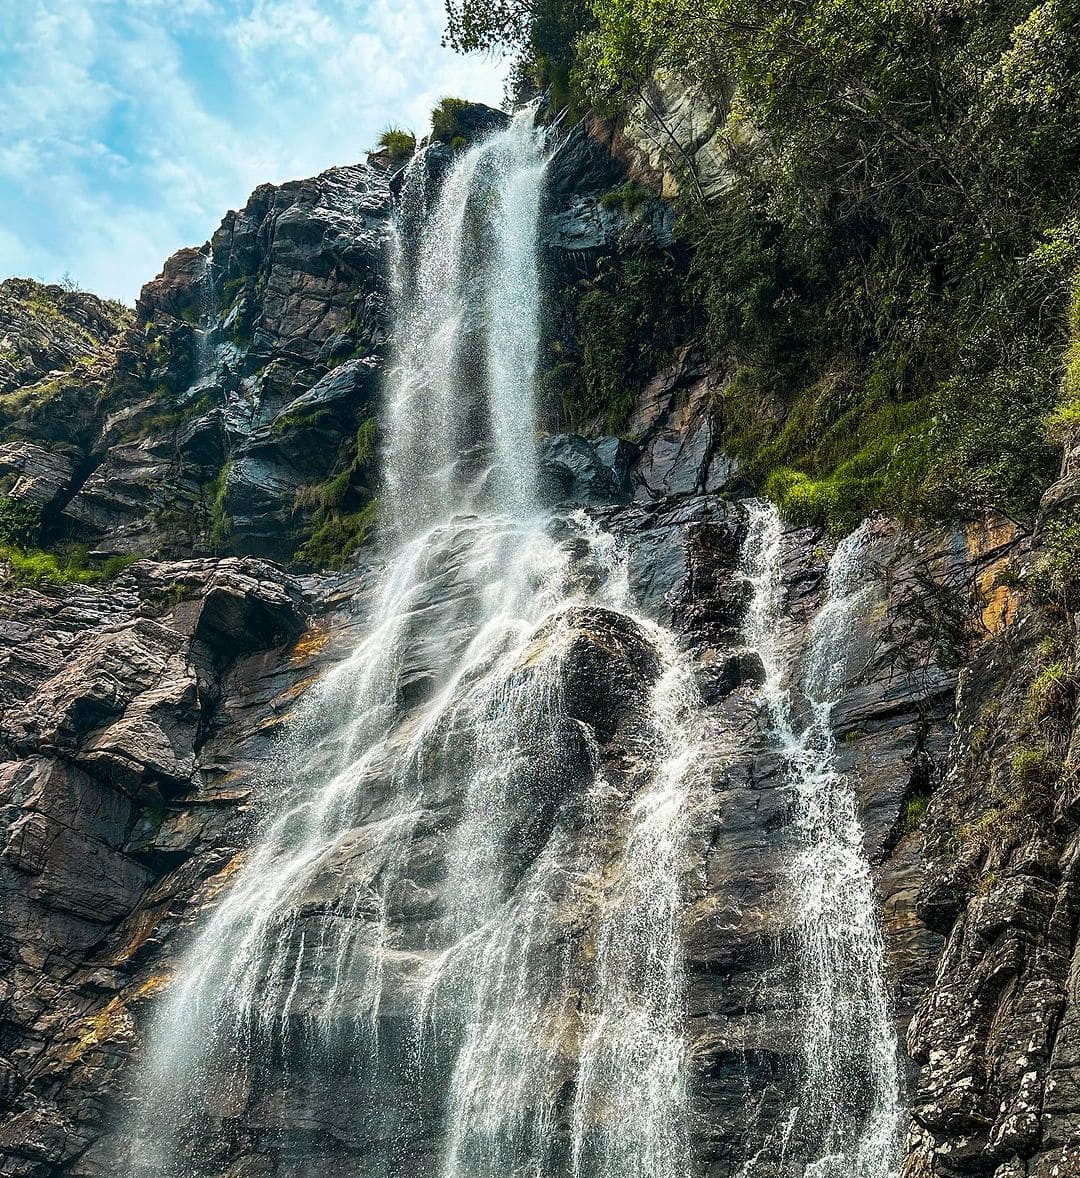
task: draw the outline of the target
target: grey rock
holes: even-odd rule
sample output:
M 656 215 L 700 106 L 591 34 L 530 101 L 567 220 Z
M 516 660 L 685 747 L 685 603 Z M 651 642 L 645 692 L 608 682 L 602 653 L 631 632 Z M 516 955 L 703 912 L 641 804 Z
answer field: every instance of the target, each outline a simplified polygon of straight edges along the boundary
M 67 491 L 74 472 L 74 464 L 69 455 L 56 451 L 52 451 L 28 441 L 0 442 L 0 486 L 7 484 L 5 494 L 12 499 L 43 511 L 55 506 Z
M 610 503 L 628 499 L 630 494 L 630 470 L 636 453 L 633 445 L 617 438 L 586 439 L 578 435 L 553 435 L 542 440 L 540 447 L 540 461 L 542 469 L 548 478 L 554 501 L 584 504 Z

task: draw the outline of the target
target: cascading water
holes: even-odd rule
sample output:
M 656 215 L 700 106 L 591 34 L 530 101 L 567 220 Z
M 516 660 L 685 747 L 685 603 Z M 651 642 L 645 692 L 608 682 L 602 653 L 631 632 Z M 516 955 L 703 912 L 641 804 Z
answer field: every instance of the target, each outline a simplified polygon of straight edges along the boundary
M 679 912 L 687 820 L 698 785 L 698 711 L 688 667 L 671 634 L 630 612 L 625 571 L 610 539 L 581 514 L 554 521 L 539 510 L 533 400 L 538 331 L 537 233 L 545 165 L 542 138 L 528 113 L 455 159 L 433 197 L 430 160 L 418 155 L 405 178 L 395 239 L 396 331 L 389 385 L 385 500 L 395 544 L 372 596 L 365 635 L 351 655 L 309 693 L 264 787 L 263 812 L 248 849 L 221 875 L 221 895 L 171 982 L 152 1029 L 142 1090 L 149 1094 L 131 1147 L 137 1168 L 151 1174 L 218 1175 L 244 1140 L 272 1155 L 278 1175 L 316 1173 L 348 1156 L 351 1173 L 401 1175 L 435 1169 L 446 1178 L 503 1178 L 511 1174 L 682 1178 L 689 1165 Z M 618 704 L 633 720 L 603 732 L 581 718 L 603 686 L 588 678 L 590 649 L 622 651 L 628 688 Z M 622 740 L 616 767 L 605 773 L 603 741 Z
M 802 1079 L 798 1104 L 787 1127 L 804 1142 L 810 1161 L 805 1172 L 811 1178 L 889 1178 L 897 1172 L 901 1105 L 896 1036 L 891 1022 L 883 966 L 884 952 L 875 909 L 872 877 L 851 787 L 837 770 L 831 713 L 848 676 L 852 637 L 870 589 L 863 563 L 865 534 L 859 529 L 839 544 L 829 564 L 826 599 L 813 621 L 803 659 L 801 707 L 785 676 L 781 522 L 771 504 L 749 503 L 750 527 L 746 548 L 752 598 L 745 625 L 746 642 L 760 654 L 766 672 L 761 694 L 793 788 L 798 841 L 788 886 L 799 981 Z

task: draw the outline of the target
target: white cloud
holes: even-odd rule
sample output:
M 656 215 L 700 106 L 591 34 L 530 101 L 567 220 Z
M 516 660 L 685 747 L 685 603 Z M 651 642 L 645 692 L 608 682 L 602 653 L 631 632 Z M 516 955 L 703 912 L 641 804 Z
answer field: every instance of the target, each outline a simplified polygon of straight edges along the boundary
M 54 279 L 67 271 L 88 288 L 130 300 L 176 247 L 205 240 L 227 208 L 239 205 L 260 181 L 277 182 L 359 159 L 386 124 L 406 125 L 423 132 L 433 103 L 450 93 L 498 104 L 505 69 L 491 58 L 460 58 L 441 48 L 442 0 L 92 0 L 0 0 L 0 20 L 6 33 L 0 54 L 0 219 L 0 276 L 22 272 Z

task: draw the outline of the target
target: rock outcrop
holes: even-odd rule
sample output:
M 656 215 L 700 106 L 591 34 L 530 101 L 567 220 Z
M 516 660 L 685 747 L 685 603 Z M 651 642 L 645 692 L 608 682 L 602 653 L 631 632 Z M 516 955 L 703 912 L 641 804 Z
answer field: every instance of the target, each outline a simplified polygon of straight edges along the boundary
M 0 409 L 5 416 L 18 412 L 18 399 L 13 394 L 65 373 L 91 360 L 126 327 L 130 320 L 130 312 L 120 304 L 103 300 L 90 293 L 54 285 L 44 285 L 29 279 L 10 278 L 0 283 Z

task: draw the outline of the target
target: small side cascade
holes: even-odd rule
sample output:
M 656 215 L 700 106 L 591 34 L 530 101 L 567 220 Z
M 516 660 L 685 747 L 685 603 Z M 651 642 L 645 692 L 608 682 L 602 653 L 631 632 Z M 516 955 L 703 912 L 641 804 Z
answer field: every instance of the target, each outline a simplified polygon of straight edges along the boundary
M 745 564 L 753 592 L 745 626 L 746 642 L 759 653 L 766 672 L 761 694 L 792 791 L 797 841 L 787 886 L 790 924 L 798 972 L 798 1016 L 801 1075 L 798 1102 L 790 1119 L 790 1136 L 806 1145 L 808 1178 L 892 1178 L 898 1172 L 901 1110 L 898 1046 L 890 1015 L 884 968 L 884 951 L 875 904 L 874 887 L 853 790 L 837 768 L 831 714 L 846 683 L 852 638 L 871 591 L 864 564 L 865 526 L 839 543 L 828 565 L 826 597 L 813 621 L 801 657 L 801 698 L 794 698 L 785 658 L 782 565 L 784 535 L 779 515 L 770 503 L 751 502 Z
M 195 371 L 190 387 L 198 388 L 210 382 L 213 376 L 214 357 L 213 334 L 217 327 L 219 304 L 214 268 L 213 248 L 211 244 L 205 256 L 202 275 L 198 285 L 197 304 L 197 324 L 194 330 L 194 355 Z

